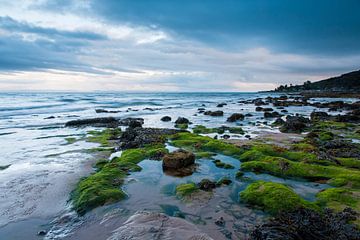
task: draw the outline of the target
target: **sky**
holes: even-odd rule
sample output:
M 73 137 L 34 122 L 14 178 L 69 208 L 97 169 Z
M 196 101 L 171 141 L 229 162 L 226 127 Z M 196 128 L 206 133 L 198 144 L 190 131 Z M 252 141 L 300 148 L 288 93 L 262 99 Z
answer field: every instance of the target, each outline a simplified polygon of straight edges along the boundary
M 314 81 L 360 69 L 360 0 L 304 0 L 300 1 L 282 0 L 93 0 L 0 0 L 0 91 L 185 91 L 199 92 L 204 91 L 248 91 L 270 90 L 281 84 L 300 84 L 307 80 Z

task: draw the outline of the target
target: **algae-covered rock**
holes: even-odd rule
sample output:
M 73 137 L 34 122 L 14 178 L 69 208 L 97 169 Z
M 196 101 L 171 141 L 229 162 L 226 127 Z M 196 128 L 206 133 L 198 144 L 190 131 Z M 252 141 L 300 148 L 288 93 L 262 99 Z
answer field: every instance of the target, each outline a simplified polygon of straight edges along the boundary
M 163 158 L 163 169 L 177 169 L 189 166 L 189 165 L 194 164 L 195 160 L 195 155 L 191 152 L 180 149 L 171 153 L 166 154 Z
M 244 120 L 245 116 L 243 114 L 239 113 L 234 113 L 229 117 L 227 118 L 227 122 L 235 122 L 239 120 Z
M 246 189 L 240 193 L 241 200 L 249 204 L 254 205 L 260 207 L 266 211 L 275 214 L 279 213 L 283 211 L 289 211 L 303 207 L 313 207 L 316 206 L 306 201 L 299 196 L 289 187 L 285 185 L 279 183 L 260 181 L 249 184 Z
M 183 184 L 179 184 L 176 188 L 176 195 L 180 197 L 184 197 L 189 195 L 198 190 L 198 186 L 194 183 L 187 183 Z

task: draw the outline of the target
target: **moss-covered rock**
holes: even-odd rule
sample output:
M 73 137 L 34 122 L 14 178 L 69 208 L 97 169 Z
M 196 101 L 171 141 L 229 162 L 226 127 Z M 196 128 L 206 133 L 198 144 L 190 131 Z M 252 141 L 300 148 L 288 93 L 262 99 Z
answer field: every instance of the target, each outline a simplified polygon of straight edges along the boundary
M 193 128 L 193 132 L 197 134 L 205 134 L 216 133 L 221 134 L 225 132 L 225 129 L 221 127 L 217 128 L 208 128 L 202 125 L 197 125 Z
M 360 187 L 360 176 L 359 171 L 347 169 L 341 167 L 331 166 L 323 166 L 315 164 L 311 164 L 300 162 L 296 162 L 290 161 L 284 158 L 278 157 L 272 157 L 268 156 L 259 160 L 246 162 L 242 164 L 241 168 L 245 171 L 251 171 L 268 173 L 276 176 L 287 177 L 291 177 L 304 178 L 310 180 L 329 180 L 329 184 L 336 186 L 343 186 Z
M 315 205 L 303 199 L 299 196 L 289 187 L 282 184 L 270 182 L 258 181 L 253 183 L 252 183 L 243 191 L 240 194 L 241 201 L 243 201 L 249 204 L 254 205 L 260 207 L 264 210 L 273 214 L 279 213 L 283 211 L 290 211 L 301 207 L 312 208 L 316 208 Z
M 186 123 L 177 123 L 179 124 L 175 124 L 174 127 L 180 129 L 184 130 L 188 128 L 188 124 Z
M 100 131 L 90 131 L 88 132 L 89 136 L 87 137 L 87 141 L 92 142 L 100 143 L 102 147 L 107 147 L 111 146 L 110 140 L 115 140 L 119 138 L 121 134 L 121 129 L 119 128 L 107 128 L 107 129 Z
M 239 158 L 244 151 L 244 150 L 231 144 L 205 136 L 202 136 L 186 132 L 178 133 L 170 137 L 174 146 L 183 148 L 191 150 L 195 152 L 202 152 L 204 151 L 218 153 L 234 157 L 235 158 Z
M 324 206 L 332 209 L 336 211 L 341 211 L 345 209 L 346 207 L 350 207 L 358 211 L 360 211 L 360 190 L 351 189 L 339 188 L 329 188 L 317 194 L 318 203 L 322 206 Z
M 184 197 L 189 195 L 198 190 L 198 186 L 194 183 L 186 183 L 182 184 L 179 184 L 176 188 L 176 195 L 180 197 Z
M 155 145 L 142 148 L 124 150 L 121 156 L 114 158 L 109 162 L 102 162 L 97 164 L 98 170 L 97 172 L 81 180 L 77 185 L 71 196 L 71 200 L 73 204 L 74 209 L 81 215 L 92 209 L 102 205 L 115 202 L 125 198 L 126 194 L 119 188 L 124 183 L 124 179 L 128 174 L 129 171 L 138 171 L 142 169 L 137 164 L 141 161 L 147 158 L 151 158 L 154 154 L 158 154 L 159 151 L 163 152 L 167 151 L 163 145 Z

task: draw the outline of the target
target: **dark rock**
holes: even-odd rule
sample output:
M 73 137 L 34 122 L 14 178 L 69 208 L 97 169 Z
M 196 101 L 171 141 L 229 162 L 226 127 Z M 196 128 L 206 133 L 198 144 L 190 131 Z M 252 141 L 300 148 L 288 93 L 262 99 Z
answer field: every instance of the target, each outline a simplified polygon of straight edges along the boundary
M 267 105 L 266 104 L 262 99 L 261 99 L 255 99 L 254 102 L 255 106 Z
M 312 121 L 327 120 L 329 116 L 326 112 L 313 112 L 310 114 L 310 118 Z
M 261 107 L 257 107 L 256 106 L 255 111 L 259 111 L 258 112 L 263 110 L 263 108 Z
M 223 217 L 218 218 L 215 222 L 215 224 L 221 227 L 224 227 L 225 225 L 225 221 Z
M 244 120 L 245 116 L 243 114 L 239 113 L 234 113 L 229 117 L 227 118 L 227 122 L 234 122 L 240 120 Z
M 175 124 L 188 124 L 191 122 L 186 118 L 182 117 L 178 117 L 178 118 L 175 122 Z
M 226 103 L 221 103 L 216 106 L 218 107 L 222 107 L 228 104 Z
M 171 117 L 169 116 L 165 116 L 161 118 L 161 121 L 166 122 L 167 122 L 171 121 Z
M 224 139 L 229 139 L 230 137 L 230 135 L 225 134 L 221 137 Z
M 274 111 L 273 108 L 263 108 L 262 111 L 266 112 L 270 112 Z
M 281 132 L 290 133 L 300 133 L 304 131 L 310 124 L 310 120 L 306 118 L 299 116 L 287 116 L 286 119 L 286 121 L 280 129 Z
M 98 113 L 117 113 L 122 111 L 110 111 L 112 110 L 108 111 L 110 110 L 100 109 L 95 109 L 95 112 Z
M 272 219 L 267 223 L 256 227 L 250 234 L 250 240 L 273 240 L 277 239 L 296 240 L 338 240 L 342 239 L 351 240 L 355 240 L 360 239 L 360 232 L 355 225 L 348 223 L 356 219 L 356 212 L 348 208 L 339 213 L 333 213 L 332 211 L 328 210 L 323 214 L 313 210 L 307 209 L 300 209 L 290 212 L 285 212 Z
M 223 111 L 207 111 L 203 113 L 205 114 L 203 115 L 216 116 L 223 116 L 224 112 L 223 114 Z
M 54 116 L 50 116 L 45 118 L 43 119 L 54 119 L 56 117 Z
M 70 121 L 65 124 L 65 127 L 83 127 L 87 126 L 100 127 L 115 128 L 119 126 L 120 124 L 118 120 L 112 117 L 106 117 L 104 118 L 96 118 L 86 119 L 76 120 Z
M 264 118 L 270 118 L 281 117 L 282 115 L 277 112 L 264 112 Z
M 120 149 L 137 148 L 142 147 L 148 144 L 153 144 L 164 143 L 165 141 L 164 135 L 169 135 L 174 134 L 181 131 L 173 129 L 150 128 L 143 128 L 137 127 L 135 128 L 128 128 L 121 134 L 120 139 Z
M 245 117 L 252 117 L 253 115 L 249 113 L 245 114 Z
M 39 236 L 45 236 L 47 233 L 47 231 L 45 230 L 41 230 L 36 234 Z
M 273 123 L 273 125 L 280 126 L 278 125 L 282 125 L 286 122 L 281 118 L 277 118 Z
M 197 184 L 199 188 L 200 189 L 206 191 L 210 191 L 215 188 L 216 188 L 216 183 L 208 179 L 203 179 Z
M 195 163 L 195 155 L 191 152 L 180 149 L 171 153 L 166 154 L 163 158 L 163 165 L 162 163 L 163 169 L 177 169 L 189 166 L 190 165 Z
M 141 126 L 144 122 L 144 119 L 142 118 L 123 118 L 125 119 L 120 119 L 119 122 L 120 125 L 123 126 L 130 126 L 130 125 L 135 123 L 133 122 L 137 122 L 141 123 Z

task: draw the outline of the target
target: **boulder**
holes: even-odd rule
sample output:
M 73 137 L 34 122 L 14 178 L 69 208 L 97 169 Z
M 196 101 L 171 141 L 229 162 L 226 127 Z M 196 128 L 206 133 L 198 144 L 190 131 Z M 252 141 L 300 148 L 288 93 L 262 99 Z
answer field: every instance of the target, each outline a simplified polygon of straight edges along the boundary
M 216 182 L 214 182 L 208 179 L 203 179 L 197 184 L 199 188 L 200 189 L 206 191 L 210 191 L 215 188 L 216 188 Z
M 234 122 L 240 120 L 244 120 L 245 116 L 243 114 L 239 113 L 234 113 L 229 117 L 227 118 L 227 122 Z
M 177 169 L 181 168 L 186 167 L 195 163 L 195 155 L 191 152 L 180 149 L 170 153 L 166 154 L 163 158 L 163 165 L 162 163 L 163 169 Z
M 187 118 L 183 117 L 178 117 L 178 118 L 175 122 L 175 124 L 189 124 L 190 122 Z
M 161 121 L 166 122 L 167 122 L 171 121 L 171 117 L 169 116 L 165 116 L 161 118 Z
M 304 131 L 309 125 L 310 124 L 310 120 L 306 118 L 299 116 L 287 116 L 286 121 L 280 129 L 281 132 L 290 133 L 300 133 Z

